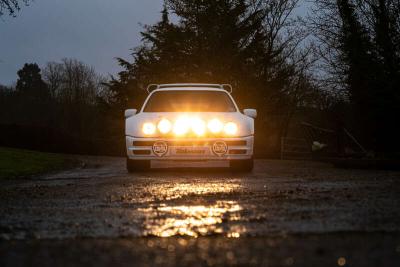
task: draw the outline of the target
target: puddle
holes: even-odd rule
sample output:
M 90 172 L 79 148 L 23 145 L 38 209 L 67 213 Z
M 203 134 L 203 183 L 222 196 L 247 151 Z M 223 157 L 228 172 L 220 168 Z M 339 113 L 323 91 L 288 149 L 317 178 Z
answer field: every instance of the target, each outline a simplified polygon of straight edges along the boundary
M 241 218 L 240 212 L 244 209 L 238 202 L 230 200 L 215 200 L 213 195 L 226 195 L 241 191 L 241 185 L 236 183 L 228 182 L 205 182 L 193 183 L 193 181 L 188 183 L 158 184 L 150 185 L 147 189 L 151 194 L 154 199 L 162 199 L 167 202 L 158 204 L 153 202 L 149 207 L 138 209 L 144 219 L 143 225 L 144 229 L 144 235 L 149 236 L 167 237 L 174 236 L 189 236 L 194 237 L 217 234 L 232 237 L 238 237 L 245 232 L 245 227 L 236 225 Z M 185 201 L 182 205 L 182 199 L 190 198 L 189 202 Z
M 163 205 L 156 207 L 151 207 L 139 210 L 145 214 L 144 228 L 145 227 L 144 235 L 149 236 L 167 237 L 174 236 L 188 236 L 195 237 L 207 235 L 222 234 L 229 237 L 238 237 L 246 231 L 244 226 L 235 225 L 231 223 L 240 220 L 240 212 L 243 208 L 235 201 L 218 201 L 212 205 L 181 205 L 171 206 Z

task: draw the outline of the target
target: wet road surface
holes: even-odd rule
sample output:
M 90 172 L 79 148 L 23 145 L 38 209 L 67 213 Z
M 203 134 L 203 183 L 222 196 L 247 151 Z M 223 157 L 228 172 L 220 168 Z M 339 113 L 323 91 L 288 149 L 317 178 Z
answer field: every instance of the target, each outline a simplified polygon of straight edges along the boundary
M 125 170 L 125 162 L 122 158 L 83 157 L 86 167 L 24 180 L 6 180 L 1 182 L 0 195 L 0 266 L 23 265 L 29 263 L 45 266 L 64 265 L 108 265 L 113 263 L 130 266 L 134 262 L 136 266 L 317 266 L 400 266 L 400 172 L 390 171 L 350 170 L 336 169 L 327 164 L 309 162 L 257 160 L 253 173 L 232 173 L 226 170 L 212 169 L 160 169 L 129 175 Z

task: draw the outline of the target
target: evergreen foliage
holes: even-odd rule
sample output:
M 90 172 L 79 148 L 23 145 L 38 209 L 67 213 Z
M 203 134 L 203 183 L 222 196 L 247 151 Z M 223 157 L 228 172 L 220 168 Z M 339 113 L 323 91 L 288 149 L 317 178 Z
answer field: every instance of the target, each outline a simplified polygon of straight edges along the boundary
M 305 43 L 306 33 L 293 13 L 297 5 L 298 0 L 260 1 L 234 0 L 208 0 L 204 1 L 186 0 L 167 0 L 165 4 L 160 21 L 153 25 L 146 25 L 142 34 L 142 45 L 134 49 L 132 62 L 119 58 L 118 63 L 125 69 L 108 84 L 114 96 L 114 105 L 121 111 L 129 107 L 140 107 L 146 94 L 144 90 L 147 84 L 156 83 L 196 82 L 205 83 L 231 83 L 234 88 L 234 95 L 241 107 L 253 107 L 258 109 L 263 117 L 269 116 L 269 122 L 262 120 L 258 123 L 260 128 L 273 127 L 276 136 L 285 135 L 290 119 L 298 107 L 311 100 L 310 96 L 315 90 L 310 79 L 309 68 L 311 61 L 311 48 Z M 170 13 L 174 13 L 175 24 L 170 19 Z

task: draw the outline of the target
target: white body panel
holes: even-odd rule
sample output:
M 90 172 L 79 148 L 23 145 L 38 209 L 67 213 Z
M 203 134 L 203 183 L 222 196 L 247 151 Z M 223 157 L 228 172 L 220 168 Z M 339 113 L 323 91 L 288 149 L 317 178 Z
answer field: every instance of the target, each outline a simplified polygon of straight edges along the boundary
M 139 113 L 127 118 L 125 130 L 127 155 L 128 159 L 157 160 L 219 160 L 242 159 L 250 159 L 253 155 L 254 131 L 254 119 L 239 112 L 236 103 L 230 94 L 223 89 L 190 87 L 175 87 L 177 88 L 158 89 L 150 93 Z M 236 112 L 142 112 L 152 94 L 160 90 L 165 91 L 223 91 L 231 98 L 236 108 Z M 157 134 L 150 136 L 146 136 L 142 131 L 142 125 L 146 122 L 156 122 L 165 118 L 172 122 L 184 114 L 186 115 L 200 118 L 206 121 L 216 118 L 224 122 L 235 122 L 237 125 L 237 133 L 231 137 L 224 136 L 190 137 L 178 137 L 171 135 L 166 136 L 161 134 Z M 157 156 L 152 149 L 152 143 L 157 141 L 163 141 L 168 143 L 168 152 L 161 156 Z M 229 149 L 225 155 L 216 155 L 211 148 L 215 141 L 225 141 Z M 180 141 L 184 141 L 184 145 L 181 144 Z M 190 150 L 188 154 L 186 149 Z

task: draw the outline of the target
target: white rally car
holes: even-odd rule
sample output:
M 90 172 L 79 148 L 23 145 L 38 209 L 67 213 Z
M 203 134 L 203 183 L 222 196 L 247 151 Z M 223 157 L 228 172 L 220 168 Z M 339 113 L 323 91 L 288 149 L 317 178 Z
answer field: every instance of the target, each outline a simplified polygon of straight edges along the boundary
M 228 161 L 231 168 L 236 170 L 251 171 L 253 166 L 254 120 L 258 114 L 255 109 L 244 109 L 242 114 L 231 95 L 232 87 L 228 85 L 210 84 L 164 84 L 162 85 L 152 85 L 148 87 L 149 94 L 139 112 L 135 109 L 129 109 L 125 111 L 126 127 L 127 171 L 132 172 L 150 168 L 152 160 L 185 161 Z M 150 87 L 157 88 L 150 92 Z M 223 88 L 230 88 L 229 92 Z

